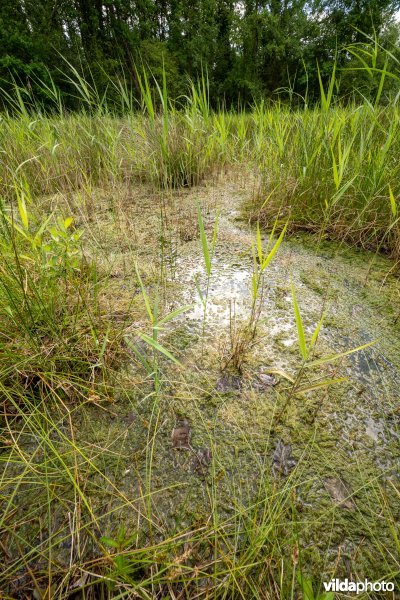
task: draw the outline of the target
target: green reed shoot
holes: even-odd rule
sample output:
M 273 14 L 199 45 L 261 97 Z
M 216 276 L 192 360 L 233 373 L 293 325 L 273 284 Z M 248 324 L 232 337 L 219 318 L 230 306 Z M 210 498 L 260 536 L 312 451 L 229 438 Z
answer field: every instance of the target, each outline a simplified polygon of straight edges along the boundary
M 206 286 L 204 294 L 200 287 L 198 280 L 195 281 L 200 300 L 203 306 L 203 325 L 202 334 L 204 339 L 207 314 L 207 306 L 210 282 L 212 273 L 212 263 L 215 251 L 216 242 L 217 240 L 218 228 L 219 212 L 217 211 L 216 213 L 211 242 L 211 244 L 208 242 L 205 230 L 204 222 L 200 206 L 198 204 L 197 209 L 201 248 L 202 252 L 206 276 Z
M 285 224 L 280 234 L 274 244 L 272 244 L 275 231 L 279 221 L 275 221 L 274 225 L 269 238 L 266 248 L 264 250 L 259 221 L 257 224 L 255 248 L 253 244 L 253 269 L 251 277 L 251 285 L 252 305 L 249 326 L 255 333 L 257 308 L 257 304 L 263 289 L 265 273 L 269 265 L 275 256 L 284 238 L 287 229 L 288 223 Z
M 139 359 L 146 368 L 150 370 L 150 374 L 154 377 L 155 387 L 157 391 L 160 385 L 159 374 L 159 368 L 157 358 L 159 354 L 164 355 L 166 358 L 179 365 L 178 359 L 166 348 L 159 342 L 159 334 L 165 325 L 178 316 L 190 309 L 189 304 L 172 311 L 163 317 L 159 318 L 159 312 L 157 292 L 155 298 L 153 305 L 152 305 L 148 294 L 142 280 L 137 263 L 135 267 L 137 277 L 140 287 L 147 314 L 150 322 L 151 330 L 151 335 L 141 332 L 137 334 L 153 351 L 153 360 L 150 366 L 138 348 L 129 338 L 126 338 L 128 345 L 132 348 Z
M 303 394 L 315 390 L 328 387 L 348 380 L 348 377 L 341 377 L 324 379 L 319 377 L 311 381 L 307 377 L 307 384 L 302 384 L 303 380 L 306 374 L 306 370 L 332 363 L 340 359 L 370 347 L 375 344 L 375 341 L 370 342 L 349 350 L 331 355 L 318 359 L 312 359 L 312 354 L 325 319 L 327 311 L 324 311 L 317 324 L 308 343 L 306 339 L 305 328 L 298 304 L 294 286 L 292 282 L 291 287 L 294 314 L 296 323 L 298 345 L 302 362 L 294 378 L 293 377 L 284 375 L 292 384 L 280 414 L 280 416 L 292 397 L 297 394 Z

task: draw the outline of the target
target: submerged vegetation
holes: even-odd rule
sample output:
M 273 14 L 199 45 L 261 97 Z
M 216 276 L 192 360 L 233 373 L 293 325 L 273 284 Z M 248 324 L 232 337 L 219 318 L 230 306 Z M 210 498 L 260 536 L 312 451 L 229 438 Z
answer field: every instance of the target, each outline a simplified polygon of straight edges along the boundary
M 341 102 L 333 97 L 335 72 L 326 91 L 321 81 L 321 105 L 297 108 L 260 102 L 245 112 L 211 111 L 206 75 L 178 103 L 169 100 L 165 72 L 155 85 L 145 73 L 138 74 L 142 102 L 136 107 L 126 88 L 120 87 L 121 112 L 113 112 L 76 70 L 70 79 L 86 108 L 72 114 L 65 112 L 56 87 L 45 89 L 53 98 L 53 110 L 45 114 L 24 89 L 15 86 L 10 112 L 2 114 L 0 136 L 1 192 L 0 341 L 1 367 L 0 588 L 5 598 L 246 598 L 334 600 L 321 584 L 335 577 L 399 581 L 398 402 L 399 367 L 400 147 L 398 97 L 380 102 L 386 71 L 381 69 L 377 102 Z

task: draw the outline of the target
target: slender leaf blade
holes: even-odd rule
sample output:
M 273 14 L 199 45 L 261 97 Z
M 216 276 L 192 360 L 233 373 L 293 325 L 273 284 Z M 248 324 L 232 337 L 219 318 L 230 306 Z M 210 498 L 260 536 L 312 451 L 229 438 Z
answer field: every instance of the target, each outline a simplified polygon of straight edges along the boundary
M 301 354 L 304 360 L 307 360 L 308 355 L 302 319 L 298 305 L 293 284 L 292 282 L 291 286 L 293 303 L 296 323 L 297 328 L 298 340 L 299 345 Z

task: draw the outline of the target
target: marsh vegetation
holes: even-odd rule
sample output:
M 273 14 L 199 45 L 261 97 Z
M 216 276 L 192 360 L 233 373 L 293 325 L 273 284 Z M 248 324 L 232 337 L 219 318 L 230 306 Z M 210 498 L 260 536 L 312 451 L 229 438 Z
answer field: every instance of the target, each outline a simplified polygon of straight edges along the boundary
M 15 86 L 1 120 L 0 317 L 1 372 L 0 587 L 5 598 L 276 598 L 333 599 L 333 593 L 324 593 L 322 583 L 335 577 L 399 581 L 399 484 L 400 232 L 400 115 L 397 97 L 380 102 L 386 71 L 381 69 L 376 101 L 341 102 L 333 95 L 336 71 L 325 85 L 320 77 L 321 103 L 312 107 L 259 102 L 247 111 L 211 110 L 206 76 L 189 85 L 187 95 L 178 102 L 170 101 L 165 71 L 156 84 L 145 70 L 137 73 L 141 96 L 138 106 L 121 83 L 119 111 L 115 111 L 76 70 L 70 74 L 83 106 L 78 113 L 65 112 L 55 87 L 45 89 L 54 109 L 45 113 L 27 91 Z

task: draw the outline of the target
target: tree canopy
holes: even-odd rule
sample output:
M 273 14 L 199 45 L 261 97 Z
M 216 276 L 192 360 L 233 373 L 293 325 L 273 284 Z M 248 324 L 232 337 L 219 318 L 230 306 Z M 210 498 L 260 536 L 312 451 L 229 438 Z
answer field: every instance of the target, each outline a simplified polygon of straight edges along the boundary
M 335 60 L 339 69 L 352 61 L 352 55 L 342 49 L 351 44 L 363 44 L 369 35 L 397 44 L 399 28 L 394 18 L 400 2 L 389 0 L 317 0 L 309 2 L 302 0 L 187 0 L 50 0 L 2 0 L 0 7 L 0 74 L 3 89 L 15 81 L 43 95 L 43 82 L 50 86 L 54 82 L 61 90 L 68 104 L 73 105 L 73 91 L 66 75 L 71 66 L 93 81 L 100 94 L 113 89 L 112 83 L 121 79 L 138 92 L 137 70 L 145 65 L 157 78 L 165 68 L 171 95 L 176 97 L 184 93 L 188 77 L 195 78 L 202 72 L 207 74 L 212 102 L 230 105 L 245 104 L 284 90 L 299 97 L 319 95 L 318 68 L 323 77 L 328 77 Z M 343 72 L 344 91 L 355 83 Z M 360 83 L 366 88 L 370 83 L 360 74 Z

